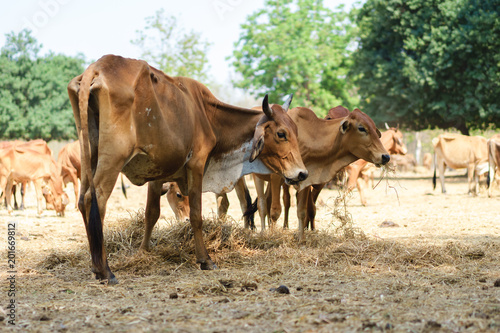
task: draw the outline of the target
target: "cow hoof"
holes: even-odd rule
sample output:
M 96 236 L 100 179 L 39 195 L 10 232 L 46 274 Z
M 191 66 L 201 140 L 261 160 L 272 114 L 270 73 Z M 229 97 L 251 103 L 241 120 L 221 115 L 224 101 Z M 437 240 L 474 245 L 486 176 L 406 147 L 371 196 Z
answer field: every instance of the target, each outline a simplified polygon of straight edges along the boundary
M 217 270 L 218 268 L 211 260 L 207 260 L 209 261 L 200 264 L 201 271 L 202 270 Z
M 108 283 L 106 284 L 111 285 L 117 285 L 119 283 L 115 276 L 111 277 L 113 278 L 108 279 Z

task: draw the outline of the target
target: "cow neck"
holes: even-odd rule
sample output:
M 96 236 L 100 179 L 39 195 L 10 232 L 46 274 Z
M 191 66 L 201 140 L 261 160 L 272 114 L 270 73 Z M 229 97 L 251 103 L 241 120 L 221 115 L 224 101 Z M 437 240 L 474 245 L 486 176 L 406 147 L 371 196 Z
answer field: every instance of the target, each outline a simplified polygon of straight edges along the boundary
M 252 149 L 253 138 L 256 126 L 258 122 L 265 114 L 261 111 L 253 110 L 234 106 L 221 102 L 213 98 L 208 101 L 205 106 L 209 120 L 216 138 L 216 144 L 210 156 L 204 175 L 202 192 L 211 192 L 220 194 L 228 192 L 233 189 L 238 179 L 247 174 L 253 173 L 268 174 L 272 172 L 258 158 L 250 164 L 249 160 Z
M 264 114 L 262 111 L 253 110 L 231 105 L 217 100 L 216 98 L 209 98 L 206 104 L 207 112 L 213 131 L 216 137 L 217 145 L 214 150 L 214 155 L 226 154 L 240 147 L 245 143 L 252 140 L 255 130 L 255 126 Z

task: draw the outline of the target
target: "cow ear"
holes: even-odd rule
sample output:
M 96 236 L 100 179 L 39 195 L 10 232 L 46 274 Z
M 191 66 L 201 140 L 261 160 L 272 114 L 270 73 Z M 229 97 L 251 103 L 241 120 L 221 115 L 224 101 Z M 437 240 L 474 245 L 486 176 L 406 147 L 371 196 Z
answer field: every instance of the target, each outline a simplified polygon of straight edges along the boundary
M 263 128 L 259 126 L 254 136 L 254 143 L 253 143 L 251 155 L 249 161 L 252 162 L 259 156 L 262 151 L 264 147 L 264 133 Z
M 379 138 L 381 138 L 381 133 L 378 129 L 377 127 L 376 131 Z
M 349 120 L 347 119 L 346 119 L 341 122 L 340 129 L 339 129 L 342 134 L 344 134 L 349 130 L 350 126 Z
M 268 99 L 268 94 L 266 94 L 263 100 L 262 108 L 264 113 L 265 113 L 268 118 L 272 119 L 273 117 L 273 112 L 269 104 Z
M 293 92 L 292 95 L 291 93 L 285 102 L 282 106 L 282 108 L 283 108 L 285 112 L 287 112 L 289 108 L 293 98 Z

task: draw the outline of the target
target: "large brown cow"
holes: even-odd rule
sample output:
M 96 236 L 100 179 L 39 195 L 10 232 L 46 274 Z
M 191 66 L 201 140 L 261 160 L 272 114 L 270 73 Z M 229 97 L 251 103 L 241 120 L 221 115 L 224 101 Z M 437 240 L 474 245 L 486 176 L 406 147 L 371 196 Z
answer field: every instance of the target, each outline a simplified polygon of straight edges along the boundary
M 194 234 L 196 258 L 202 269 L 212 269 L 216 268 L 205 247 L 202 231 L 201 192 L 223 193 L 230 190 L 239 178 L 251 172 L 276 173 L 283 175 L 288 183 L 294 184 L 306 179 L 308 174 L 299 153 L 297 139 L 297 127 L 285 112 L 288 108 L 289 101 L 282 107 L 278 105 L 269 105 L 266 97 L 263 102 L 263 112 L 232 106 L 217 100 L 205 86 L 194 80 L 183 77 L 171 77 L 141 61 L 108 55 L 90 65 L 85 72 L 72 80 L 67 87 L 73 109 L 82 149 L 82 175 L 79 208 L 83 217 L 89 241 L 94 272 L 97 278 L 113 283 L 118 283 L 109 267 L 103 242 L 102 221 L 105 216 L 107 202 L 120 172 L 124 173 L 134 185 L 148 184 L 148 194 L 145 218 L 146 229 L 141 249 L 148 250 L 152 230 L 160 214 L 160 199 L 163 182 L 176 181 L 182 193 L 189 195 L 190 211 L 190 221 Z
M 491 197 L 494 184 L 497 183 L 498 174 L 500 171 L 500 134 L 496 134 L 491 138 L 487 141 L 488 148 L 488 152 L 489 172 L 488 196 Z
M 12 188 L 14 183 L 32 182 L 34 183 L 37 196 L 37 202 L 38 214 L 43 213 L 42 204 L 42 195 L 45 196 L 46 201 L 52 203 L 57 213 L 64 216 L 65 207 L 68 202 L 68 198 L 62 187 L 62 182 L 57 172 L 57 166 L 55 161 L 48 155 L 29 149 L 23 149 L 16 146 L 0 150 L 0 163 L 3 167 L 3 170 L 7 172 L 5 190 L 8 212 L 12 211 L 11 199 L 12 195 Z
M 75 141 L 64 146 L 59 152 L 57 160 L 59 172 L 63 180 L 64 186 L 71 182 L 74 186 L 75 200 L 75 208 L 78 208 L 78 192 L 79 188 L 78 179 L 81 179 L 81 154 L 80 145 L 79 141 Z
M 433 187 L 436 188 L 436 170 L 438 167 L 442 190 L 442 193 L 446 193 L 444 181 L 444 176 L 445 166 L 455 169 L 460 169 L 467 168 L 468 174 L 469 194 L 479 194 L 479 175 L 476 171 L 479 165 L 487 162 L 488 158 L 487 139 L 480 136 L 467 136 L 459 134 L 446 133 L 440 135 L 432 140 L 434 148 L 434 166 Z
M 311 186 L 327 183 L 343 168 L 359 158 L 363 158 L 379 166 L 389 162 L 390 156 L 380 140 L 380 133 L 371 118 L 358 109 L 348 113 L 345 117 L 330 119 L 319 119 L 312 110 L 300 106 L 289 111 L 289 115 L 297 125 L 299 134 L 298 138 L 300 151 L 305 164 L 310 173 L 308 179 L 296 186 L 298 191 L 297 196 L 297 212 L 299 223 L 299 241 L 303 240 L 304 230 L 307 220 L 307 205 L 312 203 Z M 271 201 L 279 203 L 279 192 L 280 184 L 273 184 L 273 178 L 271 178 L 271 195 L 275 198 Z

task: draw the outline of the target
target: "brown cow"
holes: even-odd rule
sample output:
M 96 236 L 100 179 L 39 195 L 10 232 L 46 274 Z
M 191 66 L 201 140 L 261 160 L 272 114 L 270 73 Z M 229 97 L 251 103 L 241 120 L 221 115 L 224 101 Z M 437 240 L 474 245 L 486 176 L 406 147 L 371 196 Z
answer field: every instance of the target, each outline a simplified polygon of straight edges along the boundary
M 107 55 L 90 65 L 85 72 L 72 80 L 67 87 L 72 105 L 82 150 L 82 175 L 79 208 L 83 217 L 89 241 L 94 272 L 97 278 L 113 283 L 118 282 L 109 268 L 103 241 L 102 221 L 105 216 L 107 202 L 120 172 L 124 173 L 132 183 L 139 186 L 148 183 L 148 194 L 145 218 L 145 233 L 141 249 L 148 250 L 152 230 L 160 214 L 160 199 L 163 182 L 176 181 L 182 193 L 189 195 L 190 219 L 194 236 L 196 258 L 202 269 L 212 269 L 216 268 L 205 247 L 202 230 L 201 192 L 223 193 L 230 190 L 239 178 L 251 172 L 267 173 L 276 172 L 282 174 L 288 183 L 295 184 L 305 179 L 308 175 L 299 153 L 297 139 L 297 128 L 286 112 L 290 101 L 283 106 L 268 104 L 267 95 L 263 102 L 263 112 L 232 106 L 220 101 L 201 83 L 185 77 L 170 77 L 143 61 Z
M 499 175 L 500 167 L 500 134 L 496 134 L 491 138 L 487 141 L 488 149 L 489 176 L 488 192 L 488 196 L 491 197 L 492 195 L 493 186 L 497 181 Z
M 20 149 L 28 149 L 36 151 L 42 154 L 45 154 L 52 157 L 52 151 L 48 146 L 47 142 L 42 139 L 37 139 L 26 142 L 18 140 L 1 142 L 0 145 L 0 149 L 3 149 L 12 147 L 16 147 Z M 21 187 L 21 197 L 22 199 L 20 207 L 23 210 L 25 206 L 24 201 L 24 196 L 26 188 L 27 182 L 25 181 L 20 183 Z M 17 202 L 15 194 L 16 188 L 17 183 L 14 182 L 12 190 L 12 193 L 14 201 L 14 209 L 17 209 Z M 52 197 L 44 194 L 46 200 L 48 199 L 47 205 L 53 207 L 53 202 L 50 201 Z M 2 175 L 0 175 L 0 184 L 2 181 Z M 5 173 L 4 177 L 8 176 Z M 4 197 L 5 191 L 2 194 Z M 47 193 L 47 190 L 42 192 Z M 2 187 L 2 192 L 4 189 Z
M 7 208 L 10 214 L 12 210 L 11 200 L 12 194 L 12 187 L 13 183 L 34 182 L 37 198 L 38 215 L 43 212 L 42 205 L 42 193 L 48 202 L 52 202 L 57 213 L 64 216 L 65 207 L 68 202 L 68 198 L 62 189 L 62 183 L 57 171 L 57 166 L 55 161 L 48 155 L 29 149 L 22 149 L 18 147 L 10 147 L 0 151 L 0 163 L 7 172 L 5 188 L 7 203 Z
M 312 203 L 311 185 L 315 186 L 322 185 L 330 180 L 343 168 L 359 158 L 364 158 L 380 166 L 389 162 L 390 157 L 380 140 L 380 133 L 371 118 L 358 109 L 341 118 L 327 119 L 319 119 L 312 110 L 300 106 L 289 111 L 289 115 L 297 125 L 298 129 L 299 148 L 304 162 L 310 173 L 308 179 L 297 186 L 297 213 L 299 221 L 299 241 L 303 241 L 303 234 L 307 219 L 307 206 Z M 274 202 L 279 202 L 279 185 L 273 184 L 273 178 L 271 178 L 271 193 Z
M 81 179 L 81 160 L 80 144 L 78 140 L 64 146 L 59 152 L 57 160 L 59 172 L 63 180 L 64 187 L 70 182 L 74 184 L 75 202 L 75 208 L 78 208 L 78 194 L 79 188 L 78 183 L 78 179 Z
M 430 153 L 425 153 L 423 157 L 423 165 L 427 170 L 431 170 L 432 164 L 432 154 Z
M 445 166 L 455 169 L 460 169 L 467 168 L 468 174 L 469 194 L 479 194 L 479 174 L 476 170 L 480 164 L 487 163 L 488 159 L 488 151 L 486 138 L 479 136 L 467 136 L 459 134 L 446 133 L 440 135 L 432 140 L 434 148 L 434 166 L 433 187 L 436 188 L 436 169 L 439 168 L 439 173 L 442 189 L 442 193 L 446 193 L 444 181 L 444 176 Z

